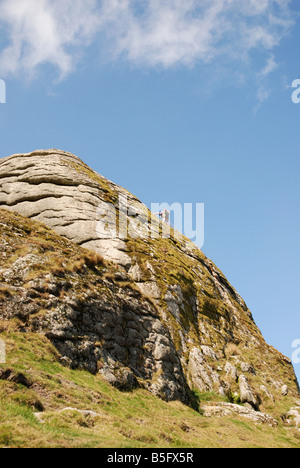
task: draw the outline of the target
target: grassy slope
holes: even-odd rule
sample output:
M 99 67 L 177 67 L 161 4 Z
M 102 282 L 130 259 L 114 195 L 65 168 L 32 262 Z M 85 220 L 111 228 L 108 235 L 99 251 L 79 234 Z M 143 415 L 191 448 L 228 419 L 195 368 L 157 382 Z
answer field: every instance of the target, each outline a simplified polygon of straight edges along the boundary
M 238 418 L 205 418 L 198 412 L 177 402 L 166 403 L 144 390 L 137 390 L 130 393 L 123 393 L 105 383 L 100 375 L 95 376 L 80 370 L 72 370 L 59 364 L 57 352 L 48 339 L 42 335 L 33 332 L 20 321 L 0 321 L 0 338 L 6 342 L 7 363 L 0 365 L 0 370 L 10 368 L 16 373 L 21 372 L 34 384 L 28 388 L 12 381 L 0 380 L 0 447 L 160 447 L 300 447 L 300 432 L 294 428 L 287 428 L 281 423 L 275 428 Z M 50 271 L 59 279 L 61 273 L 80 271 L 85 263 L 94 261 L 88 252 L 53 233 L 50 229 L 14 214 L 1 210 L 1 239 L 4 246 L 0 253 L 2 267 L 8 267 L 15 260 L 29 253 L 47 252 L 48 261 L 29 273 L 28 281 Z M 10 286 L 4 283 L 0 293 L 0 299 L 5 302 L 10 300 Z M 85 415 L 73 410 L 61 411 L 67 407 L 93 411 L 98 415 Z M 200 395 L 200 399 L 215 399 L 215 395 Z M 289 408 L 281 408 L 282 414 Z M 34 413 L 40 413 L 39 419 Z
M 0 447 L 107 447 L 111 448 L 142 447 L 300 447 L 300 434 L 297 429 L 281 426 L 275 428 L 237 418 L 205 418 L 199 413 L 177 402 L 166 403 L 143 390 L 137 390 L 130 393 L 123 393 L 106 384 L 100 376 L 95 376 L 83 371 L 66 368 L 58 363 L 56 350 L 44 336 L 28 332 L 21 333 L 17 322 L 0 322 L 0 337 L 6 342 L 7 360 L 0 368 L 10 368 L 25 375 L 34 384 L 29 388 L 13 382 L 0 380 Z M 60 411 L 67 407 L 95 411 L 97 415 L 85 415 L 73 410 Z M 42 420 L 38 419 L 34 413 L 40 413 Z

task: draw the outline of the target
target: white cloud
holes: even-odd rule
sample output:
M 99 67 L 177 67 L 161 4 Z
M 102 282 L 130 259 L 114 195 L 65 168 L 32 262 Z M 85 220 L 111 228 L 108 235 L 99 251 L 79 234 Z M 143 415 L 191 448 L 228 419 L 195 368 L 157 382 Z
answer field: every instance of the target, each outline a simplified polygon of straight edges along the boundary
M 178 64 L 191 65 L 199 61 L 207 62 L 219 56 L 229 54 L 233 57 L 239 58 L 247 56 L 249 51 L 258 47 L 270 50 L 279 43 L 283 35 L 291 24 L 287 1 L 267 0 L 150 0 L 130 1 L 126 0 L 103 0 L 103 17 L 109 18 L 108 23 L 104 22 L 105 30 L 112 44 L 111 51 L 115 56 L 123 55 L 130 61 L 139 65 L 171 67 Z M 138 16 L 134 7 L 138 3 L 145 5 L 143 10 Z
M 273 53 L 268 59 L 266 64 L 259 74 L 259 77 L 263 78 L 268 76 L 271 73 L 277 69 L 279 65 L 277 63 L 275 60 Z
M 49 63 L 57 67 L 62 78 L 73 71 L 81 54 L 89 43 L 97 43 L 107 59 L 116 60 L 123 59 L 138 66 L 171 68 L 178 65 L 191 66 L 197 63 L 206 63 L 222 57 L 238 61 L 247 60 L 251 51 L 257 49 L 269 52 L 270 61 L 263 73 L 269 73 L 274 69 L 275 61 L 272 51 L 279 43 L 292 24 L 289 8 L 290 0 L 43 0 L 0 0 L 0 27 L 4 32 L 6 45 L 0 54 L 0 74 L 33 74 L 41 64 Z
M 95 0 L 1 0 L 0 5 L 0 22 L 9 42 L 0 55 L 0 69 L 3 74 L 9 73 L 14 74 L 22 73 L 33 74 L 38 66 L 45 63 L 49 63 L 57 66 L 61 76 L 65 76 L 72 71 L 78 51 L 76 47 L 88 44 L 97 28 L 99 20 L 93 15 L 96 4 Z
M 257 112 L 261 106 L 270 96 L 272 92 L 269 76 L 272 73 L 280 66 L 276 61 L 272 53 L 268 58 L 265 65 L 260 72 L 258 72 L 256 76 L 257 92 L 257 103 L 254 109 L 254 112 Z

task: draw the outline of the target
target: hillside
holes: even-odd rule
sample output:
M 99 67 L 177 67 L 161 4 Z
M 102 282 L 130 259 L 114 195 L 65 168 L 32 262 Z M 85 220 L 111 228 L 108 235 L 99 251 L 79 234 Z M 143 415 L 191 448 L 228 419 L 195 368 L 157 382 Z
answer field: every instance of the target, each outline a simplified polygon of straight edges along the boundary
M 0 160 L 1 251 L 0 278 L 0 337 L 6 344 L 6 363 L 0 366 L 1 412 L 0 443 L 4 446 L 181 446 L 299 446 L 299 433 L 296 427 L 298 410 L 290 410 L 300 405 L 298 384 L 290 360 L 265 342 L 245 303 L 218 268 L 189 240 L 178 236 L 146 238 L 138 235 L 105 240 L 97 235 L 100 203 L 114 205 L 119 220 L 122 216 L 119 203 L 120 193 L 127 198 L 130 208 L 124 219 L 135 233 L 140 234 L 150 216 L 149 210 L 135 197 L 93 171 L 75 156 L 54 149 L 14 156 Z M 155 229 L 161 234 L 162 223 L 157 219 Z

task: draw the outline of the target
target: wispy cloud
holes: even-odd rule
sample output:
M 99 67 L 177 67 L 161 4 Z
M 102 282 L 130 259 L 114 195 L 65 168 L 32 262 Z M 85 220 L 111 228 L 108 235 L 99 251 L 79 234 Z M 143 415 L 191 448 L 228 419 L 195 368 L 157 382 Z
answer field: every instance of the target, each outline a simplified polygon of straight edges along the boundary
M 266 77 L 271 73 L 275 71 L 278 67 L 279 66 L 275 59 L 273 54 L 271 54 L 267 61 L 267 62 L 263 69 L 259 72 L 258 76 L 261 78 L 265 78 Z
M 1 74 L 33 74 L 42 64 L 49 63 L 57 67 L 60 77 L 64 77 L 71 73 L 75 68 L 80 56 L 91 43 L 98 43 L 100 50 L 111 60 L 125 60 L 137 66 L 170 68 L 176 66 L 192 66 L 198 63 L 207 63 L 223 57 L 236 61 L 247 61 L 250 53 L 255 49 L 264 51 L 269 54 L 269 62 L 261 73 L 266 75 L 275 69 L 275 60 L 272 51 L 280 42 L 291 26 L 290 0 L 41 0 L 0 0 L 0 24 L 4 46 L 0 55 L 0 70 Z
M 78 57 L 79 49 L 89 44 L 98 28 L 98 17 L 94 15 L 97 2 L 92 0 L 3 0 L 0 3 L 0 22 L 2 32 L 8 44 L 2 51 L 0 55 L 0 71 L 4 74 L 16 74 L 23 73 L 32 75 L 40 65 L 48 63 L 56 66 L 61 76 L 65 76 L 72 72 Z

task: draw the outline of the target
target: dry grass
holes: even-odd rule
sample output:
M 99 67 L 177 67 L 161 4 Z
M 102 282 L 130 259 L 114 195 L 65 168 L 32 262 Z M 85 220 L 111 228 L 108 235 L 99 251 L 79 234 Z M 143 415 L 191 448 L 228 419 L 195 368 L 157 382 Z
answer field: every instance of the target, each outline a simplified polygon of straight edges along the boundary
M 241 351 L 237 345 L 233 343 L 229 343 L 225 348 L 225 354 L 227 358 L 231 357 L 232 356 L 237 356 L 241 355 Z

